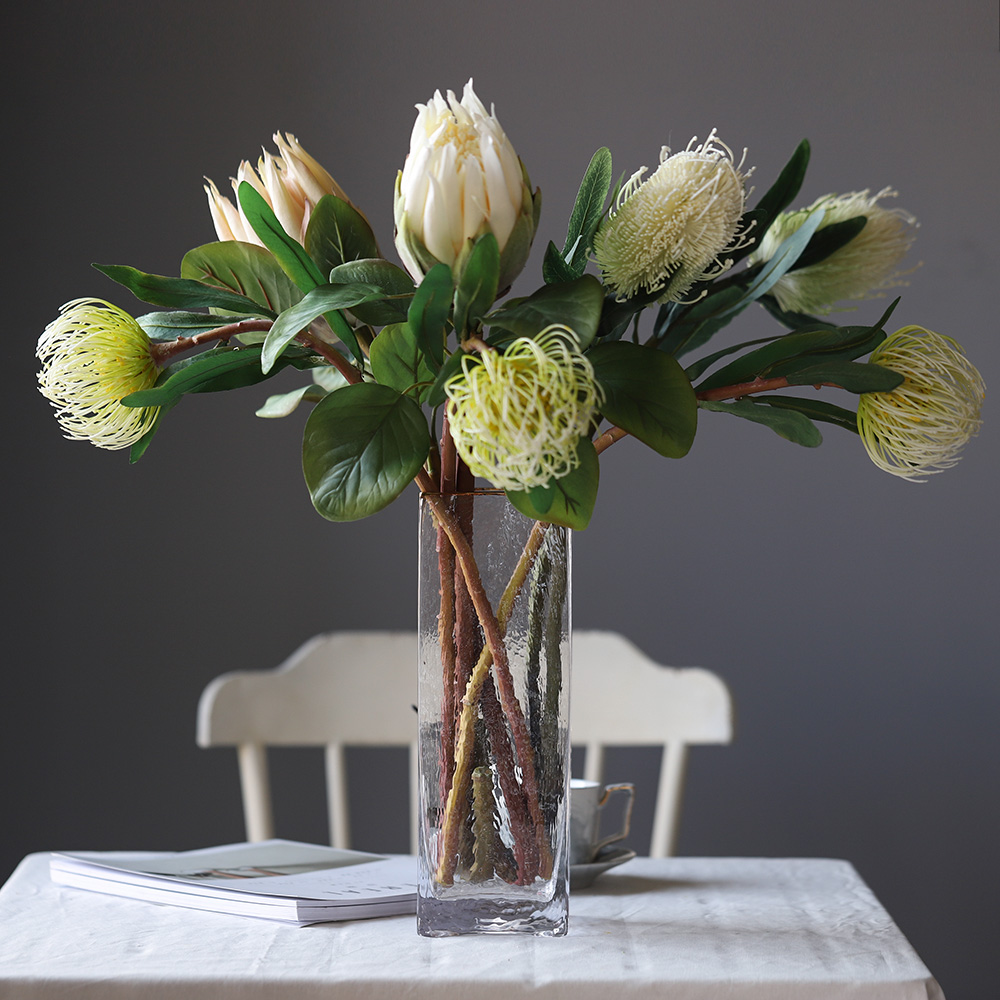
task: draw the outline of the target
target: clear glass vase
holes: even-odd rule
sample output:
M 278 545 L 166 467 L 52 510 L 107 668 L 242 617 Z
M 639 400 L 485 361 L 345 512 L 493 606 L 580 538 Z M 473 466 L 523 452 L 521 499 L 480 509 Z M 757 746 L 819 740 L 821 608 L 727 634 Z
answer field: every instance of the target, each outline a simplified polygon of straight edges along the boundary
M 570 656 L 569 532 L 561 527 L 534 522 L 515 511 L 501 491 L 460 494 L 424 494 L 421 499 L 419 621 L 420 839 L 420 880 L 417 915 L 419 933 L 430 937 L 472 933 L 520 933 L 550 936 L 566 934 L 568 906 L 568 796 L 569 762 L 568 707 Z

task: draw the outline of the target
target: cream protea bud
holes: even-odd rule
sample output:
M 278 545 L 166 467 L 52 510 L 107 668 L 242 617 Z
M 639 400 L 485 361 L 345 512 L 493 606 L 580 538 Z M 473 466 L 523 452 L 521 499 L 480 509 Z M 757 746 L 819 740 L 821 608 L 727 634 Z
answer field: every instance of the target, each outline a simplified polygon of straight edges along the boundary
M 746 176 L 741 165 L 734 162 L 731 150 L 717 138 L 713 129 L 706 142 L 696 146 L 694 138 L 685 150 L 671 155 L 668 146 L 661 149 L 660 164 L 650 177 L 644 181 L 645 166 L 635 173 L 625 185 L 595 236 L 594 253 L 607 283 L 621 300 L 639 293 L 664 291 L 664 301 L 679 301 L 694 283 L 722 272 L 731 264 L 719 255 L 742 244 L 739 223 L 744 210 Z
M 818 229 L 862 215 L 867 221 L 861 233 L 821 262 L 786 272 L 771 290 L 780 306 L 789 311 L 811 313 L 828 313 L 836 302 L 874 297 L 882 290 L 901 284 L 898 267 L 914 241 L 915 218 L 902 209 L 882 207 L 878 201 L 898 194 L 889 188 L 885 188 L 871 197 L 868 190 L 840 195 L 826 195 L 804 209 L 779 215 L 769 228 L 750 259 L 751 263 L 766 261 L 772 257 L 782 242 L 797 230 L 814 209 L 823 208 L 826 212 Z
M 279 151 L 277 157 L 265 150 L 255 171 L 249 162 L 243 161 L 231 183 L 235 192 L 243 181 L 249 182 L 272 208 L 285 231 L 299 242 L 303 242 L 313 207 L 324 195 L 333 194 L 345 200 L 346 195 L 329 173 L 303 149 L 296 138 L 290 134 L 275 133 L 273 137 Z M 263 245 L 239 207 L 219 192 L 214 182 L 207 178 L 205 189 L 219 241 L 232 240 Z
M 552 480 L 562 477 L 579 464 L 577 449 L 581 435 L 587 432 L 601 397 L 590 362 L 579 350 L 575 333 L 567 327 L 552 325 L 533 338 L 522 337 L 512 342 L 502 354 L 490 349 L 463 358 L 462 371 L 446 384 L 448 422 L 459 454 L 473 473 L 486 479 L 501 489 L 523 490 L 546 485 Z
M 907 326 L 888 337 L 872 354 L 870 360 L 904 376 L 904 382 L 893 391 L 865 393 L 860 396 L 857 416 L 858 428 L 868 454 L 878 467 L 897 476 L 915 481 L 926 481 L 917 477 L 940 472 L 958 462 L 960 451 L 981 425 L 981 407 L 985 392 L 984 380 L 954 340 L 918 326 Z
M 131 393 L 153 387 L 160 371 L 152 356 L 150 340 L 134 318 L 109 302 L 95 299 L 79 299 L 64 304 L 58 318 L 48 325 L 38 341 L 36 353 L 42 364 L 38 377 L 40 392 L 55 406 L 57 418 L 68 439 L 90 441 L 98 447 L 115 450 L 131 446 L 153 426 L 160 408 L 126 407 L 119 401 Z
M 527 173 L 493 112 L 486 109 L 474 93 L 471 79 L 466 85 L 460 102 L 450 90 L 445 101 L 438 90 L 427 105 L 417 104 L 418 114 L 411 136 L 410 149 L 396 182 L 394 208 L 396 249 L 408 271 L 417 283 L 436 262 L 445 262 L 458 280 L 475 239 L 489 231 L 497 238 L 501 257 L 499 289 L 507 288 L 526 263 L 537 223 L 537 197 L 533 199 Z

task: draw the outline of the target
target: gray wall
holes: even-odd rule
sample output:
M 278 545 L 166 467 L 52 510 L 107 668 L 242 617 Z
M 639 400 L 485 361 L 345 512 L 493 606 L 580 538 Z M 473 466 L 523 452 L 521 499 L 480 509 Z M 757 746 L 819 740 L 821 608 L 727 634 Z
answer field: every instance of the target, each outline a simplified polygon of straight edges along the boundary
M 99 0 L 84 4 L 31 3 L 7 18 L 4 294 L 11 368 L 5 380 L 7 697 L 3 698 L 0 863 L 5 873 L 29 850 L 188 848 L 242 837 L 233 756 L 193 747 L 194 708 L 203 685 L 223 669 L 269 667 L 318 630 L 413 626 L 416 512 L 413 496 L 364 523 L 331 526 L 313 514 L 298 471 L 300 420 L 261 422 L 252 413 L 269 389 L 188 400 L 174 412 L 145 460 L 129 469 L 125 456 L 64 441 L 34 385 L 33 342 L 64 300 L 93 294 L 136 305 L 88 264 L 115 261 L 173 274 L 185 249 L 214 238 L 200 185 L 203 174 L 222 182 L 278 128 L 295 132 L 369 214 L 384 248 L 391 255 L 391 187 L 406 150 L 414 103 L 474 76 L 480 97 L 492 102 L 545 198 L 539 242 L 561 241 L 578 178 L 595 148 L 610 145 L 618 172 L 653 163 L 663 142 L 678 147 L 716 127 L 733 147 L 747 146 L 762 191 L 804 135 L 815 151 L 803 196 L 892 184 L 922 223 L 915 258 L 923 262 L 894 317 L 958 337 L 991 383 L 997 381 L 997 9 L 987 0 L 864 3 L 584 2 L 387 4 L 191 2 L 135 6 Z M 679 849 L 686 854 L 832 856 L 852 859 L 952 997 L 985 996 L 996 903 L 984 887 L 997 876 L 997 420 L 989 405 L 986 426 L 957 469 L 918 486 L 878 473 L 854 437 L 830 428 L 824 447 L 811 452 L 717 414 L 705 414 L 692 454 L 672 463 L 627 440 L 606 455 L 599 507 L 590 529 L 575 538 L 576 624 L 621 630 L 663 663 L 707 665 L 728 680 L 740 709 L 736 744 L 694 752 Z M 318 763 L 291 751 L 277 762 L 287 781 L 285 837 L 323 838 L 322 803 L 306 785 Z M 368 811 L 358 817 L 366 844 L 391 847 L 394 835 Z M 771 330 L 761 314 L 739 324 L 742 340 Z M 618 769 L 647 782 L 644 764 L 625 760 Z M 536 252 L 520 290 L 534 287 L 541 255 Z M 858 311 L 859 321 L 877 318 L 877 302 Z

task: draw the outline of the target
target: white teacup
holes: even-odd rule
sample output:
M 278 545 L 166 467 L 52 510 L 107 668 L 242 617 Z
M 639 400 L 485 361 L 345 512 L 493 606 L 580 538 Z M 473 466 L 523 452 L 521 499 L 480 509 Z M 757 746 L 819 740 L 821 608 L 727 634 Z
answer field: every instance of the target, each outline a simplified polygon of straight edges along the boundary
M 629 832 L 634 796 L 634 784 L 616 784 L 606 786 L 598 782 L 572 778 L 570 785 L 570 865 L 591 863 L 603 847 L 626 838 Z M 627 799 L 621 828 L 615 832 L 600 838 L 600 828 L 602 811 L 615 793 L 627 793 Z

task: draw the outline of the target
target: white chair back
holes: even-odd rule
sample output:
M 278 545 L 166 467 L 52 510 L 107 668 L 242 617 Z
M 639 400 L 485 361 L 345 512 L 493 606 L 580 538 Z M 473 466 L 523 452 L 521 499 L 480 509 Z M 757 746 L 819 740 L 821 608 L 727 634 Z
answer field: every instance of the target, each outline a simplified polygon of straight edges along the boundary
M 345 746 L 398 746 L 409 748 L 411 849 L 416 851 L 417 799 L 416 635 L 411 632 L 338 632 L 313 637 L 274 670 L 226 673 L 212 681 L 202 694 L 198 710 L 197 745 L 237 747 L 248 841 L 275 836 L 266 753 L 268 746 L 324 746 L 331 841 L 337 847 L 350 847 Z M 574 634 L 571 692 L 571 742 L 586 747 L 585 776 L 600 781 L 605 746 L 663 745 L 663 758 L 653 827 L 652 857 L 673 853 L 688 744 L 729 742 L 732 735 L 732 707 L 728 690 L 718 677 L 700 668 L 672 669 L 657 665 L 620 634 L 580 631 Z

